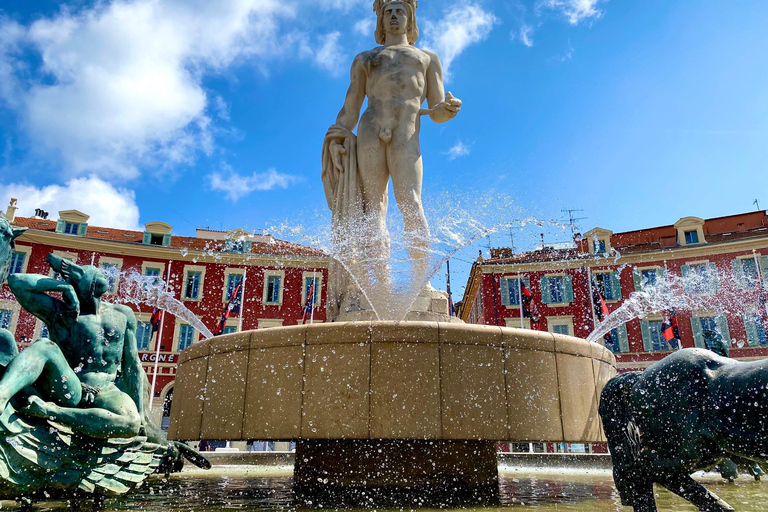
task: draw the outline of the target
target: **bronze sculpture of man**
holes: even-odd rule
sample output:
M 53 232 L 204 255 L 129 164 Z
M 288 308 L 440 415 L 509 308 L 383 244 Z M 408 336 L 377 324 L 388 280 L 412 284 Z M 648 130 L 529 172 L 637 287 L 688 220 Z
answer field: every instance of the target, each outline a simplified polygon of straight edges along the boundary
M 36 274 L 14 274 L 9 276 L 8 284 L 22 306 L 43 321 L 48 327 L 50 338 L 36 341 L 12 360 L 0 381 L 0 412 L 16 394 L 23 394 L 29 401 L 23 411 L 29 415 L 51 419 L 81 433 L 97 438 L 132 437 L 139 433 L 144 415 L 142 399 L 145 380 L 136 345 L 136 320 L 133 311 L 125 306 L 106 303 L 100 299 L 110 286 L 104 274 L 94 266 L 80 266 L 51 254 L 47 258 L 48 264 L 64 278 L 59 280 Z M 48 293 L 61 293 L 62 299 L 52 297 Z

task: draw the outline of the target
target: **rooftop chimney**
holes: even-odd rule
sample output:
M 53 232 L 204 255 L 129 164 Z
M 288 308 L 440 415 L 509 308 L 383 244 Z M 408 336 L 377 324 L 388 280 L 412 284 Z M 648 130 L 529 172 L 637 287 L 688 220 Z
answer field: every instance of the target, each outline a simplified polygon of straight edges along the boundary
M 6 211 L 3 215 L 9 222 L 13 223 L 15 219 L 15 215 L 17 210 L 17 199 L 12 197 Z

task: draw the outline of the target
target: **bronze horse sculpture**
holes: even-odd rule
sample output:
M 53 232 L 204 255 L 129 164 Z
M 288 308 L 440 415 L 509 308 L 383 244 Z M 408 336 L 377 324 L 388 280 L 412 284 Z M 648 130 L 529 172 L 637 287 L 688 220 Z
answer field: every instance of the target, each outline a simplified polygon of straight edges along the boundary
M 641 372 L 630 372 L 618 375 L 607 384 L 601 395 L 599 411 L 613 459 L 613 475 L 623 505 L 634 507 L 635 512 L 656 512 L 653 483 L 659 484 L 689 501 L 703 511 L 712 512 L 733 511 L 732 507 L 689 476 L 697 470 L 712 468 L 724 459 L 762 463 L 768 459 L 768 359 L 751 362 L 738 362 L 705 349 L 693 348 L 679 350 Z

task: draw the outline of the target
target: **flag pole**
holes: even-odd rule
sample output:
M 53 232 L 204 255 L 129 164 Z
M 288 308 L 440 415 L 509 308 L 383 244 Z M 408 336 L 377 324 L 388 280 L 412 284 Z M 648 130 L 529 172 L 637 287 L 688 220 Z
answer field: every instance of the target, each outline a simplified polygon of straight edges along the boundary
M 518 295 L 520 310 L 520 327 L 524 329 L 524 303 L 522 293 L 522 275 L 519 273 L 517 278 L 518 284 Z
M 245 307 L 244 300 L 245 289 L 247 272 L 247 268 L 245 268 L 243 274 L 240 293 L 240 309 L 238 321 L 238 332 L 242 332 L 242 326 Z
M 153 376 L 149 399 L 149 411 L 151 412 L 156 384 L 158 370 L 159 356 L 161 345 L 161 336 L 166 312 L 163 308 L 161 315 L 160 325 L 155 340 L 156 346 L 154 366 Z M 171 265 L 174 261 L 169 261 L 166 275 L 165 286 L 165 292 L 169 291 L 168 290 L 170 279 Z
M 312 294 L 312 298 L 310 316 L 310 324 L 313 324 L 315 304 L 315 298 L 317 294 L 316 291 L 316 269 L 313 269 Z M 309 297 L 306 298 L 309 300 Z

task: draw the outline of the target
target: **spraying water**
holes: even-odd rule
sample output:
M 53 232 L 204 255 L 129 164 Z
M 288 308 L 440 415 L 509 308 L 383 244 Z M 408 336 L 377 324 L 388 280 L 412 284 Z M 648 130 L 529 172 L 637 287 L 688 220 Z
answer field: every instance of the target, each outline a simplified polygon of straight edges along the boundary
M 211 332 L 196 315 L 170 293 L 166 289 L 166 283 L 157 276 L 145 276 L 134 270 L 122 272 L 114 268 L 101 268 L 111 281 L 119 277 L 121 282 L 120 291 L 120 300 L 137 305 L 143 304 L 163 310 L 181 319 L 192 326 L 206 339 L 214 336 Z
M 588 341 L 597 342 L 608 332 L 636 318 L 642 319 L 665 310 L 692 311 L 702 311 L 708 316 L 725 315 L 739 315 L 743 317 L 758 314 L 758 301 L 760 287 L 755 276 L 734 275 L 729 272 L 718 273 L 712 264 L 691 267 L 696 269 L 685 276 L 677 276 L 661 271 L 651 283 L 648 279 L 641 279 L 641 291 L 633 292 L 623 304 L 600 322 L 592 333 L 587 337 Z
M 444 266 L 445 262 L 459 252 L 491 234 L 510 231 L 521 232 L 529 228 L 553 228 L 565 231 L 566 226 L 556 221 L 542 220 L 525 212 L 508 197 L 501 195 L 474 196 L 461 201 L 456 194 L 447 194 L 424 202 L 427 207 L 425 212 L 430 226 L 430 233 L 419 235 L 405 229 L 402 213 L 397 209 L 390 209 L 386 218 L 386 227 L 370 227 L 380 221 L 375 215 L 362 215 L 333 230 L 328 222 L 303 223 L 296 228 L 296 221 L 268 228 L 268 231 L 321 249 L 346 270 L 354 284 L 361 292 L 366 308 L 373 311 L 377 319 L 399 321 L 405 318 L 414 302 L 433 276 Z

